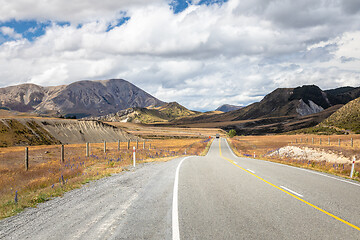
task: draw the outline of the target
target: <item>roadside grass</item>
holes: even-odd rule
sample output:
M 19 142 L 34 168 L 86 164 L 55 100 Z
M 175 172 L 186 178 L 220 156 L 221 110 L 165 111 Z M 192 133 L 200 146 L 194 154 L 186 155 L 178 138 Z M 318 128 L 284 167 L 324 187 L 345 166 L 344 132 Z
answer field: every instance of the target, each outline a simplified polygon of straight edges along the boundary
M 29 147 L 29 170 L 25 172 L 24 161 L 24 147 L 20 147 L 0 148 L 0 219 L 15 215 L 20 212 L 29 207 L 36 207 L 37 204 L 62 195 L 66 192 L 80 187 L 84 184 L 129 169 L 132 163 L 133 146 L 137 146 L 136 142 L 132 142 L 129 149 L 127 149 L 127 142 L 121 142 L 119 152 L 117 143 L 107 143 L 106 147 L 107 151 L 104 153 L 104 143 L 90 143 L 90 156 L 86 158 L 86 144 L 79 144 L 65 145 L 65 159 L 64 163 L 60 163 L 60 145 L 43 146 L 33 146 Z M 136 154 L 137 163 L 141 163 L 157 161 L 167 161 L 180 156 L 185 155 L 202 155 L 211 142 L 207 139 L 171 139 L 167 140 L 155 140 L 147 141 L 143 150 L 143 142 L 139 142 Z M 17 199 L 14 198 L 17 191 Z
M 360 159 L 360 136 L 354 135 L 337 135 L 322 137 L 315 135 L 271 135 L 267 136 L 238 136 L 227 140 L 237 156 L 251 158 L 255 155 L 257 159 L 265 160 L 313 170 L 332 174 L 347 178 L 349 178 L 351 169 L 351 164 L 337 163 L 322 161 L 318 161 L 306 159 L 296 159 L 278 155 L 277 150 L 282 147 L 289 146 L 307 147 L 319 150 L 332 151 L 330 152 L 341 154 L 346 157 L 352 158 L 354 156 L 358 159 Z M 360 181 L 360 162 L 355 163 L 354 180 Z M 351 138 L 353 138 L 353 146 L 351 146 Z M 314 144 L 311 142 L 314 137 Z M 321 144 L 320 143 L 320 138 L 322 139 Z M 340 140 L 340 147 L 339 144 L 339 138 Z M 273 152 L 272 156 L 269 155 Z

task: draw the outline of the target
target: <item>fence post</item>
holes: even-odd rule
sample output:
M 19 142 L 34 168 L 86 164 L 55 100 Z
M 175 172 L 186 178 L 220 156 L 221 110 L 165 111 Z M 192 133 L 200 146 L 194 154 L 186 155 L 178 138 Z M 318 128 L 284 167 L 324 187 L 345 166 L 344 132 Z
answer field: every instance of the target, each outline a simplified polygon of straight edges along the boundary
M 353 158 L 351 171 L 350 176 L 350 178 L 353 178 L 354 171 L 355 161 L 355 155 Z
M 149 145 L 149 150 L 151 150 L 151 142 Z
M 136 143 L 136 149 L 138 149 L 138 142 L 139 142 L 137 138 Z
M 143 145 L 143 149 L 145 149 L 145 141 L 144 139 Z
M 129 151 L 130 147 L 130 140 L 128 140 L 127 150 L 128 149 Z
M 312 144 L 314 144 L 314 138 L 312 138 Z
M 351 138 L 351 147 L 353 147 L 353 138 Z
M 330 137 L 328 137 L 328 144 L 330 147 Z
M 86 157 L 89 157 L 89 142 L 86 142 Z
M 320 146 L 322 142 L 322 141 L 321 137 L 319 140 Z
M 302 143 L 302 138 L 300 138 L 300 143 Z
M 120 151 L 120 140 L 118 140 L 118 151 Z
M 28 151 L 28 147 L 25 147 L 25 170 L 28 171 L 29 165 L 29 158 Z
M 65 156 L 64 149 L 64 145 L 61 145 L 61 163 L 64 163 L 64 154 Z
M 341 139 L 339 139 L 338 142 L 339 148 L 341 145 Z
M 297 143 L 297 139 L 295 139 L 295 143 Z
M 133 167 L 137 166 L 136 165 L 136 154 L 135 156 L 136 152 L 135 154 L 136 150 L 134 145 L 133 150 Z
M 104 139 L 104 153 L 106 153 L 106 141 Z

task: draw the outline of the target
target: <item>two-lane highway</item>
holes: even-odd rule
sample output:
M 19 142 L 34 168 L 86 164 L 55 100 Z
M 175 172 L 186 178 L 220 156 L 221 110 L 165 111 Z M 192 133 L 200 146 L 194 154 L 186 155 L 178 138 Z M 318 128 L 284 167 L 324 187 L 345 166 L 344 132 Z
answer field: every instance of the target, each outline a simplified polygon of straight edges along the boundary
M 168 162 L 140 164 L 119 174 L 90 183 L 79 189 L 67 193 L 62 197 L 40 204 L 36 209 L 29 209 L 13 217 L 0 221 L 0 239 L 183 239 L 337 239 L 360 239 L 360 219 L 359 215 L 360 193 L 359 183 L 321 173 L 255 159 L 235 157 L 225 139 L 215 139 L 207 156 L 178 158 Z
M 228 146 L 225 140 L 215 140 L 207 156 L 190 158 L 183 162 L 179 175 L 179 201 L 178 206 L 180 235 L 180 239 L 346 239 L 351 238 L 360 239 L 360 220 L 359 215 L 360 205 L 360 185 L 355 183 L 305 170 L 253 159 L 235 157 Z

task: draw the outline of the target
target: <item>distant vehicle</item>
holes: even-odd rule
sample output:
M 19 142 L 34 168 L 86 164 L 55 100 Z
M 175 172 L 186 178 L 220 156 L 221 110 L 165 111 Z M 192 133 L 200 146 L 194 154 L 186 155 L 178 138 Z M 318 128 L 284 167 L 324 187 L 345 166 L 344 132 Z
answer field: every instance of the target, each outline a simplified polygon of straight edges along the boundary
M 216 134 L 216 138 L 219 138 L 220 137 L 219 134 Z

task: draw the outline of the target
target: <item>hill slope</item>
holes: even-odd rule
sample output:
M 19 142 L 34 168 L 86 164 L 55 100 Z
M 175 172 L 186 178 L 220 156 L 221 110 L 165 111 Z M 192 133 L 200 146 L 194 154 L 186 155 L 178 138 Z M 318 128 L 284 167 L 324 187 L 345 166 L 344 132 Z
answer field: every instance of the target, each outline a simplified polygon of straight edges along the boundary
M 321 123 L 319 127 L 333 127 L 354 132 L 360 134 L 360 98 L 358 98 L 348 103 L 342 107 L 328 118 Z
M 51 87 L 44 87 L 33 84 L 25 84 L 3 88 L 0 89 L 0 107 L 22 112 L 33 111 L 41 114 L 60 115 L 72 115 L 77 117 L 92 116 L 99 116 L 116 112 L 131 107 L 147 107 L 152 105 L 159 106 L 166 104 L 152 96 L 134 85 L 122 79 L 111 79 L 100 81 L 80 81 L 67 85 Z
M 116 114 L 111 114 L 97 118 L 96 119 L 105 121 L 118 122 L 126 122 L 143 123 L 147 124 L 152 123 L 160 123 L 172 121 L 172 120 L 184 117 L 193 116 L 199 114 L 198 112 L 192 111 L 179 104 L 175 102 L 171 102 L 159 107 L 137 108 L 131 108 L 117 112 Z

